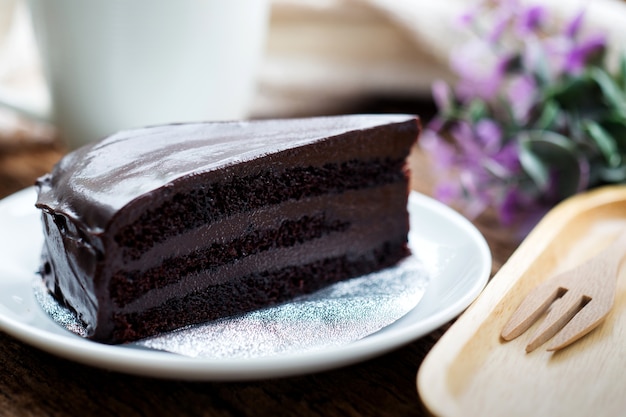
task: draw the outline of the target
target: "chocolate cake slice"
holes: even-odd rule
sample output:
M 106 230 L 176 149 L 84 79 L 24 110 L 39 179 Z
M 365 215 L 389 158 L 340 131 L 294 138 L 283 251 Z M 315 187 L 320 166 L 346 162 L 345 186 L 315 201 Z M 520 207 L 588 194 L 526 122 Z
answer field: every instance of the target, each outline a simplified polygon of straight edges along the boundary
M 127 342 L 185 326 L 276 304 L 336 282 L 393 265 L 407 255 L 408 218 L 407 207 L 408 185 L 406 158 L 418 135 L 418 119 L 411 115 L 357 115 L 317 118 L 167 125 L 124 131 L 70 153 L 37 182 L 38 194 L 37 208 L 41 209 L 45 239 L 41 275 L 52 294 L 76 313 L 85 324 L 90 338 L 107 343 Z

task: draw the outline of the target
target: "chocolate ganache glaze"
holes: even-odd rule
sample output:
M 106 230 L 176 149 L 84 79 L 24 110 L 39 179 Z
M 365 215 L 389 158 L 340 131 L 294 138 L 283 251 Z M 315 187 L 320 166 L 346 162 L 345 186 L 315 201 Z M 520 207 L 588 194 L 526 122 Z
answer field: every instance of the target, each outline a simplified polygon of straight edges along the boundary
M 302 293 L 313 291 L 330 283 L 389 266 L 407 254 L 408 217 L 406 209 L 408 183 L 405 160 L 420 131 L 415 115 L 355 115 L 320 118 L 179 124 L 143 128 L 120 132 L 68 154 L 52 171 L 37 182 L 39 194 L 36 206 L 41 209 L 45 236 L 41 274 L 53 295 L 73 310 L 86 325 L 90 338 L 109 343 L 123 342 L 282 301 Z

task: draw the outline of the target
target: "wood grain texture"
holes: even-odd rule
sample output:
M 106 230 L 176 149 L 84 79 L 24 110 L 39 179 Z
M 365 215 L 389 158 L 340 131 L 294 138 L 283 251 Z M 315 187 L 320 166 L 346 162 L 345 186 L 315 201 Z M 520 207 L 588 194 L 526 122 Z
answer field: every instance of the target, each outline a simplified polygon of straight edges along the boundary
M 298 377 L 248 382 L 224 383 L 169 381 L 125 375 L 77 364 L 38 350 L 0 332 L 0 416 L 70 416 L 83 415 L 132 417 L 137 416 L 274 416 L 287 415 L 310 416 L 421 416 L 428 415 L 417 394 L 415 376 L 423 359 L 448 326 L 448 324 L 418 340 L 381 357 L 341 369 Z M 46 170 L 60 157 L 59 149 L 53 146 L 40 152 L 13 151 L 3 153 L 0 148 L 0 160 L 23 164 L 38 169 L 18 170 L 4 170 L 0 172 L 0 184 L 5 185 L 0 195 L 4 196 L 16 190 L 17 185 L 29 186 L 41 172 Z M 494 255 L 494 270 L 498 269 L 517 245 L 499 231 L 495 221 L 487 219 L 481 226 L 482 230 L 491 231 L 490 245 Z M 411 158 L 412 174 L 412 186 L 417 190 L 428 194 L 432 188 L 433 180 L 427 159 L 417 148 Z
M 622 258 L 626 255 L 626 227 L 609 246 L 585 262 L 546 280 L 529 292 L 502 330 L 501 335 L 505 341 L 509 341 L 521 335 L 541 317 L 545 316 L 527 345 L 526 351 L 531 352 L 553 337 L 547 350 L 554 351 L 564 348 L 593 330 L 608 314 L 614 303 L 617 277 Z
M 454 324 L 429 353 L 419 370 L 418 385 L 422 398 L 435 415 L 443 417 L 462 416 L 566 416 L 571 417 L 596 415 L 609 416 L 623 416 L 626 409 L 626 379 L 623 374 L 626 365 L 626 267 L 619 268 L 615 305 L 601 324 L 583 338 L 566 348 L 555 352 L 538 349 L 526 355 L 525 348 L 539 323 L 530 328 L 528 332 L 509 342 L 501 338 L 500 332 L 513 312 L 531 290 L 552 277 L 583 263 L 606 248 L 626 226 L 626 186 L 615 186 L 596 190 L 576 196 L 552 210 L 533 231 L 492 279 L 477 301 Z

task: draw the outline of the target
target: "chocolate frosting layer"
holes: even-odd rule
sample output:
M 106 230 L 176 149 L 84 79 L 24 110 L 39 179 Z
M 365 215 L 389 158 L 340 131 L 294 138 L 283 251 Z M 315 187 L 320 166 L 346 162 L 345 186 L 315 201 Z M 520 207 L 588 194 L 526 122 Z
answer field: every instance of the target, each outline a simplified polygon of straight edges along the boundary
M 180 179 L 222 168 L 268 155 L 322 141 L 330 137 L 389 124 L 406 123 L 408 129 L 418 129 L 415 115 L 351 115 L 347 116 L 237 122 L 177 124 L 143 128 L 120 132 L 101 141 L 83 147 L 68 155 L 58 164 L 50 175 L 43 177 L 38 181 L 39 193 L 37 206 L 48 211 L 60 212 L 92 233 L 101 233 L 118 210 L 137 198 Z

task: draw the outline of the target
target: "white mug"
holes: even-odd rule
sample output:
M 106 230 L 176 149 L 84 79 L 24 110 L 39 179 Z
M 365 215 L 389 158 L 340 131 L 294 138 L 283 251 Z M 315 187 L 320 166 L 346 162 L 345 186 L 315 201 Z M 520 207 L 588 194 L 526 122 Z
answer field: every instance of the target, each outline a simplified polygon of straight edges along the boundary
M 269 12 L 268 0 L 28 0 L 41 61 L 51 99 L 50 120 L 71 149 L 123 129 L 158 124 L 208 120 L 242 119 L 247 117 L 254 93 L 257 68 L 262 55 Z

